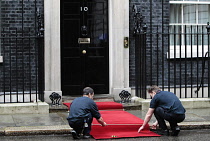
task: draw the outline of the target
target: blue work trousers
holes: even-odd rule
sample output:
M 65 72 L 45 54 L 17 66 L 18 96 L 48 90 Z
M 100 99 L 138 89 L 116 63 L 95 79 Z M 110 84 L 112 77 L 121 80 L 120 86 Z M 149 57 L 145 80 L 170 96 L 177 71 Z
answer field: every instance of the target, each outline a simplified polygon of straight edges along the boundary
M 157 107 L 154 112 L 154 114 L 158 122 L 160 128 L 164 130 L 168 129 L 167 128 L 165 121 L 165 120 L 169 122 L 171 129 L 174 130 L 177 125 L 178 127 L 178 124 L 176 123 L 182 122 L 185 118 L 185 114 L 175 114 L 171 112 L 169 112 L 161 107 Z
M 89 135 L 91 130 L 91 126 L 93 119 L 91 115 L 87 116 L 89 117 L 80 118 L 72 119 L 68 119 L 69 125 L 71 127 L 77 132 L 77 134 Z

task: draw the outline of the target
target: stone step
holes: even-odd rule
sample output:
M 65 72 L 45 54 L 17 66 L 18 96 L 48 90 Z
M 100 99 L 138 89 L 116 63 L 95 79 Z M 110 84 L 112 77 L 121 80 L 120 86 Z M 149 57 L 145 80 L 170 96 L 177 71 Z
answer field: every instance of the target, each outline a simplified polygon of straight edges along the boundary
M 114 101 L 113 97 L 107 94 L 103 94 L 99 95 L 94 95 L 94 101 L 97 102 L 113 101 Z M 52 112 L 59 112 L 68 111 L 68 107 L 62 104 L 63 105 L 57 105 L 53 106 L 50 102 L 49 106 L 50 105 L 49 109 L 51 113 Z M 75 98 L 80 97 L 82 96 L 78 95 L 74 95 L 76 96 L 72 95 L 74 96 L 63 96 L 62 99 L 62 103 L 71 103 Z
M 123 105 L 124 110 L 141 110 L 142 107 L 140 103 L 129 102 L 127 103 L 122 103 Z M 96 95 L 94 96 L 94 100 L 95 102 L 99 102 L 114 101 L 114 98 L 110 95 L 106 94 L 102 94 L 100 95 Z M 62 104 L 63 105 L 52 106 L 51 103 L 49 108 L 51 113 L 52 112 L 59 112 L 68 111 L 68 107 Z M 62 103 L 70 103 L 76 98 L 81 96 L 76 95 L 74 96 L 63 96 L 62 99 Z M 116 101 L 119 103 L 120 103 L 120 101 Z
M 97 102 L 110 101 L 114 101 L 113 97 L 111 95 L 107 94 L 101 94 L 99 95 L 94 95 L 94 101 Z M 63 96 L 62 99 L 62 103 L 71 103 L 75 98 L 80 97 L 82 96 L 76 95 L 74 96 Z
M 50 105 L 49 107 L 49 111 L 50 113 L 61 112 L 65 112 L 63 111 L 68 112 L 69 108 L 68 110 L 68 107 L 62 104 L 63 105 L 58 106 L 54 106 Z M 122 103 L 124 111 L 125 110 L 141 110 L 142 106 L 140 104 L 132 103 Z

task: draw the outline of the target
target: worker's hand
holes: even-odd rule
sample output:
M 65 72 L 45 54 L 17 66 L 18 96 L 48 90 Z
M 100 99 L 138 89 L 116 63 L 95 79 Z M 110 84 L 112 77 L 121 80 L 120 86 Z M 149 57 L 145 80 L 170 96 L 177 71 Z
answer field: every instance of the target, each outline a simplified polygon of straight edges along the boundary
M 97 118 L 98 123 L 102 124 L 100 125 L 104 127 L 105 125 L 106 127 L 106 121 L 105 123 L 102 117 L 101 116 L 98 120 Z
M 157 125 L 155 124 L 153 124 L 152 127 L 152 129 L 156 130 L 157 129 Z
M 153 123 L 152 128 L 153 129 L 155 129 L 156 131 L 158 123 L 157 121 Z
M 103 126 L 103 127 L 107 125 L 106 122 L 102 122 L 104 123 L 100 125 Z
M 144 126 L 142 126 L 138 129 L 138 133 L 142 132 L 140 131 L 144 129 Z

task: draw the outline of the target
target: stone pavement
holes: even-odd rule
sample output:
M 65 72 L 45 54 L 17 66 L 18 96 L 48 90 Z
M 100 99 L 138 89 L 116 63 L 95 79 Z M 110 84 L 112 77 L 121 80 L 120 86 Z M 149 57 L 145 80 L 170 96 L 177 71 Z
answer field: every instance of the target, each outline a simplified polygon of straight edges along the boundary
M 70 134 L 71 129 L 68 124 L 66 118 L 68 115 L 68 111 L 67 107 L 63 106 L 57 107 L 51 107 L 50 109 L 50 113 L 46 114 L 10 114 L 0 115 L 1 120 L 0 121 L 0 135 L 4 136 L 15 135 L 27 135 L 48 134 Z M 210 128 L 210 108 L 202 108 L 198 109 L 186 109 L 186 118 L 184 122 L 180 123 L 181 129 L 193 129 L 206 128 Z M 125 110 L 135 115 L 140 118 L 144 119 L 145 113 L 146 115 L 147 110 L 139 110 L 139 109 L 138 105 L 132 105 L 126 106 L 125 104 Z M 150 123 L 151 125 L 155 120 L 154 115 Z

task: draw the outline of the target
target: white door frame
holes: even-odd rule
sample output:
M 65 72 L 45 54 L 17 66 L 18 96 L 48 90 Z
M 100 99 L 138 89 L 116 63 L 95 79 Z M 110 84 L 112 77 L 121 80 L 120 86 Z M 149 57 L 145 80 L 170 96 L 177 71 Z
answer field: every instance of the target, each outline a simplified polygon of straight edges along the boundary
M 124 37 L 129 37 L 129 0 L 108 0 L 109 6 L 108 8 L 109 12 L 109 85 L 110 83 L 109 90 L 109 94 L 114 96 L 115 100 L 119 100 L 119 92 L 123 90 L 128 90 L 130 93 L 131 89 L 129 87 L 129 48 L 124 48 Z M 44 14 L 45 32 L 44 36 L 45 40 L 44 44 L 45 46 L 45 95 L 44 97 L 46 102 L 50 103 L 49 95 L 53 92 L 58 92 L 62 97 L 61 84 L 61 65 L 60 54 L 61 56 L 60 49 L 60 0 L 44 0 Z

